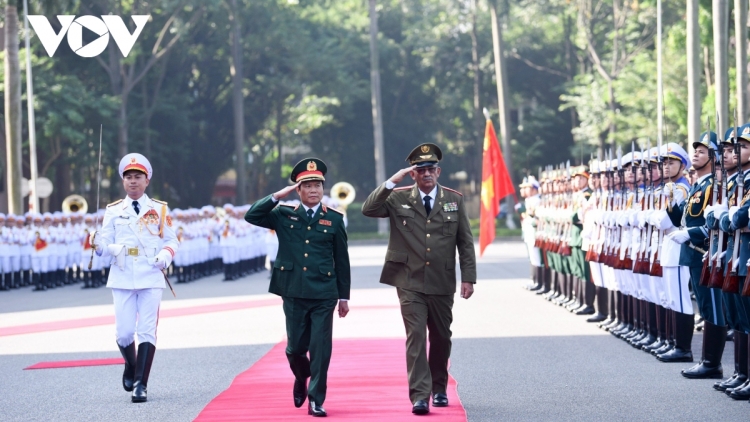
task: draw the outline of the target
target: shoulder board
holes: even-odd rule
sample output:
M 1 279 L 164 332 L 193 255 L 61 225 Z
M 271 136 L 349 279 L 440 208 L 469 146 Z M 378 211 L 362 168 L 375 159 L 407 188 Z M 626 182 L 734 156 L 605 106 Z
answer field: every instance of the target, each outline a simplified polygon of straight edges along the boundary
M 294 205 L 286 204 L 280 204 L 278 205 L 282 207 L 295 208 L 295 206 Z
M 151 198 L 152 201 L 163 205 L 167 205 L 167 202 L 158 200 L 157 199 Z
M 327 207 L 328 212 L 329 211 L 332 211 L 341 215 L 343 215 L 345 214 L 341 211 L 337 209 L 331 207 Z
M 443 186 L 442 188 L 446 190 L 457 194 L 461 196 L 463 196 L 463 194 L 462 193 L 450 188 L 448 188 Z
M 413 187 L 411 186 L 408 186 L 404 187 L 397 187 L 392 190 L 397 191 L 409 190 Z
M 107 205 L 107 207 L 113 206 L 122 202 L 123 200 L 124 199 L 120 199 Z

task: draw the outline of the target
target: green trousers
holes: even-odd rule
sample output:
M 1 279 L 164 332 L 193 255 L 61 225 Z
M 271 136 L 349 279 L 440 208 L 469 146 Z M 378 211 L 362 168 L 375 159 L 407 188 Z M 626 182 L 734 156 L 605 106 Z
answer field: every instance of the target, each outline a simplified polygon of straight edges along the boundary
M 303 380 L 309 377 L 308 398 L 321 406 L 325 400 L 327 388 L 327 373 L 330 362 L 332 350 L 332 336 L 333 314 L 337 303 L 337 299 L 308 299 L 283 297 L 283 307 L 286 319 L 287 344 L 286 353 L 291 369 L 296 379 Z
M 401 311 L 406 331 L 406 353 L 410 400 L 413 404 L 418 400 L 429 400 L 430 393 L 446 393 L 448 379 L 448 362 L 452 346 L 450 326 L 452 322 L 452 308 L 454 299 L 454 295 L 430 295 L 403 289 L 397 288 Z M 429 351 L 429 358 L 427 352 L 427 333 L 428 329 L 430 346 Z

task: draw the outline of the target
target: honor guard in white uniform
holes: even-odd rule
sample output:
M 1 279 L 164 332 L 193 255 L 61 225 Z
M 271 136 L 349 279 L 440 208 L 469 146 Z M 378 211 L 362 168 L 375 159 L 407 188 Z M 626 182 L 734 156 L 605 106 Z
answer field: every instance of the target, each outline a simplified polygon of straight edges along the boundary
M 149 198 L 145 192 L 152 175 L 152 168 L 148 160 L 142 154 L 132 153 L 123 157 L 119 165 L 119 171 L 127 197 L 107 205 L 101 229 L 91 235 L 91 243 L 100 256 L 105 253 L 111 257 L 112 264 L 107 285 L 113 292 L 116 323 L 116 341 L 125 361 L 125 368 L 122 381 L 124 389 L 132 392 L 132 402 L 145 402 L 147 398 L 147 384 L 155 350 L 158 313 L 166 278 L 164 271 L 168 268 L 178 248 L 178 243 L 166 203 Z M 139 344 L 137 354 L 134 339 L 137 331 Z

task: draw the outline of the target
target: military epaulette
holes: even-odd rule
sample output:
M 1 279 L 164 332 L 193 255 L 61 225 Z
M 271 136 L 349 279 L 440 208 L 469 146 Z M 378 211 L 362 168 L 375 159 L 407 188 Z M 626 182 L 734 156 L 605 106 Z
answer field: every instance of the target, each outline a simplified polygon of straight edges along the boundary
M 153 198 L 151 198 L 152 201 L 163 205 L 168 205 L 167 202 L 158 200 Z
M 341 211 L 337 209 L 331 207 L 327 207 L 328 212 L 329 211 L 332 211 L 342 215 L 344 215 L 345 214 Z
M 451 192 L 453 192 L 461 196 L 463 196 L 463 194 L 462 193 L 450 188 L 445 187 L 443 186 L 442 188 Z
M 113 202 L 107 205 L 107 207 L 113 206 L 118 204 L 122 202 L 123 200 L 124 199 L 120 199 L 118 200 Z
M 392 190 L 396 191 L 400 191 L 413 189 L 412 188 L 412 186 L 408 186 L 404 187 L 397 187 Z
M 279 206 L 286 207 L 294 209 L 295 207 L 295 206 L 288 204 L 279 204 Z

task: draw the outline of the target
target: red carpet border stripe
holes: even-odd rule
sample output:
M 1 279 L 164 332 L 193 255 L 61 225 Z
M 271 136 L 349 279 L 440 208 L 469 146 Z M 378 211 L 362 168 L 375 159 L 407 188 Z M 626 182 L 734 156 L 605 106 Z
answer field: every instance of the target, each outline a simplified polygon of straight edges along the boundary
M 411 404 L 409 400 L 405 359 L 405 341 L 401 339 L 369 339 L 365 340 L 335 340 L 329 373 L 327 398 L 324 404 L 330 418 L 345 421 L 386 421 L 391 422 L 414 421 L 416 417 L 411 413 Z M 229 388 L 212 400 L 197 417 L 195 421 L 267 421 L 310 420 L 307 414 L 307 402 L 300 410 L 294 407 L 292 397 L 293 378 L 284 351 L 287 343 L 283 342 L 275 346 L 249 369 L 236 377 Z M 458 397 L 456 380 L 450 377 L 448 391 L 450 406 L 445 408 L 432 408 L 427 418 L 431 421 L 467 421 L 466 413 Z
M 23 370 L 45 369 L 79 367 L 113 365 L 123 365 L 124 361 L 123 358 L 110 358 L 108 359 L 100 359 L 78 360 L 67 361 L 47 362 L 41 362 L 25 368 Z
M 6 327 L 0 327 L 0 337 L 36 333 L 72 329 L 114 324 L 115 320 L 113 315 L 67 320 Z M 234 302 L 172 309 L 161 309 L 159 318 L 167 318 L 237 310 L 279 305 L 282 303 L 280 299 L 267 299 L 265 300 Z

